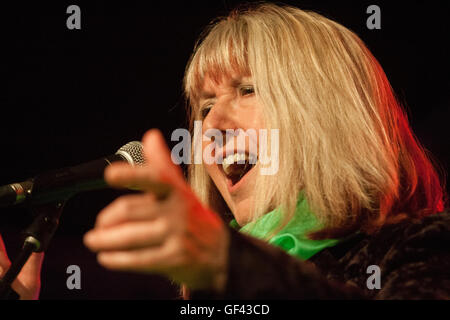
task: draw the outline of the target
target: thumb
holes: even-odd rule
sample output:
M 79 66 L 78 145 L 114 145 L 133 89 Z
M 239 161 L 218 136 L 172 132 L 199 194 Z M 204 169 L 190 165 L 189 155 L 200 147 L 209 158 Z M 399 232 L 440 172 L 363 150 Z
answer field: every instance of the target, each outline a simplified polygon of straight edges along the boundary
M 147 163 L 160 181 L 177 186 L 185 185 L 184 177 L 181 168 L 172 161 L 171 153 L 167 145 L 161 132 L 157 129 L 151 129 L 145 133 L 143 139 L 142 139 L 144 154 Z

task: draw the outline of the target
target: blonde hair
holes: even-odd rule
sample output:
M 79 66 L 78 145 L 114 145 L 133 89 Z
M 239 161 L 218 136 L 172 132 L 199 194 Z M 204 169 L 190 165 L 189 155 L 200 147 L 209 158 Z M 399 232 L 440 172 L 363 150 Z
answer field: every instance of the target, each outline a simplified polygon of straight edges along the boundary
M 236 70 L 253 77 L 256 94 L 264 104 L 263 115 L 267 129 L 278 128 L 280 133 L 279 158 L 279 170 L 277 176 L 258 176 L 253 219 L 257 219 L 275 206 L 282 208 L 285 218 L 280 228 L 287 223 L 294 213 L 300 190 L 304 193 L 311 210 L 323 224 L 323 229 L 311 234 L 311 238 L 340 237 L 356 230 L 372 233 L 386 223 L 394 222 L 407 216 L 420 217 L 442 210 L 444 193 L 438 176 L 428 156 L 411 131 L 405 113 L 397 100 L 382 68 L 357 35 L 343 26 L 316 13 L 304 11 L 294 7 L 269 4 L 259 4 L 234 10 L 229 16 L 213 21 L 198 41 L 186 70 L 184 86 L 190 109 L 191 129 L 194 120 L 200 120 L 198 95 L 206 74 L 217 80 L 223 75 L 227 75 Z M 203 201 L 217 211 L 224 209 L 217 204 L 221 197 L 202 165 L 190 165 L 189 178 L 192 187 Z

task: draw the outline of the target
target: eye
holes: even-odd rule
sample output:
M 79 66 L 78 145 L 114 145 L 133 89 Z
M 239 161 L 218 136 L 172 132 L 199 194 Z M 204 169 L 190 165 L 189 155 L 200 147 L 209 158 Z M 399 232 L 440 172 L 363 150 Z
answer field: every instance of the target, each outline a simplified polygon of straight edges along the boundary
M 202 119 L 205 119 L 208 114 L 212 108 L 212 105 L 210 104 L 202 108 L 200 112 L 201 114 Z
M 243 96 L 250 95 L 254 93 L 255 91 L 254 92 L 254 87 L 251 85 L 247 85 L 249 86 L 243 86 L 239 88 L 239 91 L 242 97 Z

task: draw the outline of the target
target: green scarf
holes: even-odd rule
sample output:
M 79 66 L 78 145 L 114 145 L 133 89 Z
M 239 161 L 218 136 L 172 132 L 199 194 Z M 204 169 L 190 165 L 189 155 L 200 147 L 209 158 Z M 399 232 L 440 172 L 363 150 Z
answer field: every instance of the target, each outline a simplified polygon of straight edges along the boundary
M 316 217 L 310 210 L 305 197 L 300 197 L 293 217 L 285 227 L 268 241 L 271 244 L 280 247 L 288 253 L 301 259 L 306 260 L 327 247 L 335 246 L 340 241 L 337 239 L 312 240 L 307 238 L 308 231 L 319 230 L 321 226 Z M 282 213 L 280 209 L 275 209 L 255 221 L 251 222 L 240 228 L 235 219 L 230 222 L 230 226 L 244 233 L 257 238 L 262 239 L 278 226 L 282 218 Z

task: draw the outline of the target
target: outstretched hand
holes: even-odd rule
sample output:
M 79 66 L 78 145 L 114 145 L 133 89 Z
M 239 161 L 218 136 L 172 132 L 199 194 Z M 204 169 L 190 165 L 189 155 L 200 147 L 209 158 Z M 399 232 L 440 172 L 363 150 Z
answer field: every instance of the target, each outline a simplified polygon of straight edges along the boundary
M 109 269 L 163 274 L 171 279 L 192 289 L 214 289 L 221 292 L 225 284 L 228 253 L 229 233 L 219 216 L 201 203 L 185 181 L 181 169 L 172 162 L 169 150 L 161 133 L 155 129 L 147 132 L 142 140 L 146 165 L 134 167 L 124 163 L 114 163 L 105 170 L 105 179 L 111 186 L 119 188 L 134 187 L 144 192 L 140 194 L 126 195 L 115 200 L 99 213 L 94 229 L 85 234 L 84 242 L 89 249 L 98 253 L 97 257 L 100 264 Z M 159 183 L 170 186 L 170 194 L 163 200 L 159 200 L 155 195 L 155 188 Z

